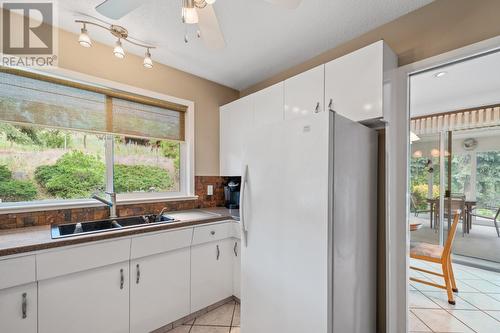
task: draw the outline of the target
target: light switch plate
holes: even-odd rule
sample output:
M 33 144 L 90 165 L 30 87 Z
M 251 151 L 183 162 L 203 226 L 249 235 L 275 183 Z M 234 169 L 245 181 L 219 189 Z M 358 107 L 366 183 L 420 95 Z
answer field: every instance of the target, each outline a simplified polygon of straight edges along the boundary
M 207 195 L 211 195 L 209 196 L 213 195 L 213 185 L 208 185 L 207 188 Z

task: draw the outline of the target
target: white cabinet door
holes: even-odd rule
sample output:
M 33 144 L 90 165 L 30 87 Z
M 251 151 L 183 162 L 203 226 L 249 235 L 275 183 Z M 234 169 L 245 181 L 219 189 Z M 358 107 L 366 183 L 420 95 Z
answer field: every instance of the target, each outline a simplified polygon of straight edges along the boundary
M 248 96 L 228 104 L 220 108 L 220 174 L 223 176 L 240 176 L 242 167 L 241 163 L 243 148 L 246 139 L 253 127 L 253 96 Z
M 379 41 L 330 62 L 325 65 L 325 104 L 327 109 L 331 109 L 348 118 L 355 121 L 360 121 L 378 118 L 383 116 L 383 94 L 384 72 L 396 66 L 397 59 L 391 50 L 385 45 L 383 41 Z
M 130 299 L 130 333 L 145 333 L 150 332 L 185 316 L 190 313 L 190 248 L 186 248 L 133 260 L 130 267 L 131 276 Z
M 129 262 L 125 262 L 79 272 L 39 281 L 38 298 L 38 333 L 65 333 L 69 332 L 76 333 L 123 333 L 129 331 Z
M 233 288 L 232 281 L 233 273 L 232 269 L 233 259 L 233 249 L 234 243 L 232 239 L 225 239 L 219 241 L 202 244 L 192 247 L 191 252 L 191 312 L 197 311 L 203 308 L 229 297 L 233 295 Z
M 36 282 L 24 285 L 1 290 L 0 291 L 0 332 L 11 333 L 37 333 L 37 287 Z
M 267 125 L 283 121 L 284 117 L 284 83 L 280 82 L 253 94 L 254 102 L 254 127 L 257 128 Z
M 240 294 L 241 268 L 241 257 L 240 244 L 240 240 L 233 240 L 234 244 L 233 245 L 234 254 L 233 261 L 233 295 L 239 298 L 241 298 Z
M 289 119 L 308 115 L 315 112 L 319 112 L 323 111 L 324 91 L 324 65 L 321 65 L 312 69 L 297 75 L 284 81 L 284 118 Z

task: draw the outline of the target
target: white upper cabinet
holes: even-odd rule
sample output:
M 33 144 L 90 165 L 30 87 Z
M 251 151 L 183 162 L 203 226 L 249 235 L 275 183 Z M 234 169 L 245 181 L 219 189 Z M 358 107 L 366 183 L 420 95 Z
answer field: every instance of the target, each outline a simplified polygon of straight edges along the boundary
M 254 104 L 254 127 L 257 128 L 282 121 L 284 118 L 284 83 L 280 82 L 253 94 Z
M 324 65 L 321 65 L 293 77 L 284 81 L 284 119 L 289 119 L 308 115 L 316 112 L 320 112 L 324 110 L 323 104 L 324 102 Z
M 240 176 L 242 167 L 241 162 L 244 143 L 252 128 L 254 120 L 253 107 L 253 100 L 252 96 L 248 96 L 223 106 L 220 109 L 220 176 Z
M 373 119 L 383 117 L 383 95 L 384 73 L 392 69 L 397 67 L 397 59 L 395 55 L 383 41 L 379 41 L 330 62 L 325 65 L 325 102 L 326 110 L 330 109 L 354 121 L 360 121 Z

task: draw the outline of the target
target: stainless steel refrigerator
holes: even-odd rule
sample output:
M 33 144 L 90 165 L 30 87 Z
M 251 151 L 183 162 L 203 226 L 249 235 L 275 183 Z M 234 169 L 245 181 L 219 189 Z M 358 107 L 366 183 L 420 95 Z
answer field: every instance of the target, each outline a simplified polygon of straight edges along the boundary
M 241 333 L 375 333 L 376 317 L 376 301 L 377 167 L 377 132 L 330 111 L 282 121 L 253 131 L 245 147 L 240 206 L 242 235 Z

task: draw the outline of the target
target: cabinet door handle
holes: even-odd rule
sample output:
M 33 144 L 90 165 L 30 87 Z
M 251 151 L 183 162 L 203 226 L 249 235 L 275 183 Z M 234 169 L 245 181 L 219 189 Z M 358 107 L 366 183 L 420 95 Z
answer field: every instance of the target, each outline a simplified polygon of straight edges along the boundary
M 23 319 L 27 318 L 27 293 L 23 293 L 22 296 L 22 317 Z
M 120 269 L 120 289 L 123 289 L 124 285 L 124 273 L 123 269 Z
M 315 109 L 315 113 L 319 113 L 320 111 L 320 102 L 317 102 Z
M 220 254 L 220 252 L 219 245 L 216 245 L 216 260 L 219 260 Z
M 237 242 L 235 242 L 233 250 L 234 250 L 234 253 L 236 257 L 238 256 L 237 249 Z
M 140 280 L 140 274 L 141 276 L 140 270 L 140 266 L 138 263 L 136 266 L 136 284 L 139 284 Z
M 330 99 L 329 102 L 328 107 L 329 111 L 333 111 L 332 106 L 333 108 L 333 99 Z

